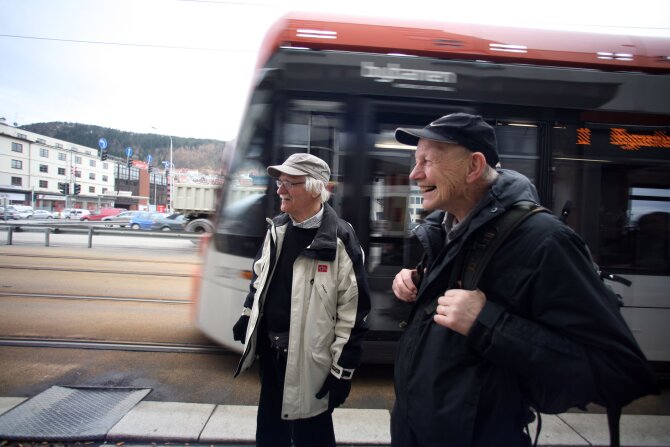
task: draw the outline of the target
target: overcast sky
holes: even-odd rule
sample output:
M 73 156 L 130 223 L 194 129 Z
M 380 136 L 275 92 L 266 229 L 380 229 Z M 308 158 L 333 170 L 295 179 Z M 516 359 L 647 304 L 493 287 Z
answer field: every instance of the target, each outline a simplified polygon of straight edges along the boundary
M 265 31 L 281 15 L 292 10 L 355 14 L 376 17 L 382 16 L 556 28 L 568 27 L 597 32 L 616 32 L 623 26 L 628 33 L 670 36 L 670 0 L 563 0 L 551 3 L 534 0 L 480 0 L 476 1 L 424 0 L 397 1 L 345 0 L 236 0 L 0 0 L 0 117 L 19 125 L 49 121 L 64 121 L 98 125 L 127 131 L 164 133 L 179 136 L 229 140 L 235 137 L 243 111 L 258 49 Z

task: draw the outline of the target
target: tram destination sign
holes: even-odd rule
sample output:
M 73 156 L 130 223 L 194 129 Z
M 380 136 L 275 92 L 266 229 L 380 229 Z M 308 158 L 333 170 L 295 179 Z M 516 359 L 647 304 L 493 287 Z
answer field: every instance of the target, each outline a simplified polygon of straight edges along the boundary
M 622 127 L 598 128 L 581 127 L 576 129 L 576 144 L 583 149 L 585 153 L 601 156 L 611 157 L 658 158 L 667 158 L 670 154 L 670 136 L 667 128 L 645 129 L 626 128 Z

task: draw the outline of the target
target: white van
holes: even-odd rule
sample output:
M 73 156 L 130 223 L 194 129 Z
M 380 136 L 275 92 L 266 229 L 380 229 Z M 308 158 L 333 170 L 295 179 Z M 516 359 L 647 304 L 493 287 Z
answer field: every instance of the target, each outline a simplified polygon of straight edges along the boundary
M 62 213 L 62 218 L 74 220 L 79 220 L 84 216 L 90 215 L 90 211 L 89 210 L 81 209 L 65 209 Z

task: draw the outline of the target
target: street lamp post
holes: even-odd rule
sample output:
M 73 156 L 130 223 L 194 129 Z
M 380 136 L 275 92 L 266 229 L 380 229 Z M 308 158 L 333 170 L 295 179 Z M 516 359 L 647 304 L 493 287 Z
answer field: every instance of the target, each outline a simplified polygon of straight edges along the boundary
M 169 209 L 168 212 L 171 213 L 173 212 L 173 203 L 174 183 L 173 178 L 174 180 L 174 175 L 173 152 L 173 143 L 171 135 L 167 135 L 170 141 L 169 164 L 169 173 L 168 185 L 170 193 Z M 157 128 L 152 126 L 152 129 L 157 130 Z
M 169 180 L 170 196 L 169 212 L 173 214 L 174 186 L 174 175 L 173 152 L 173 144 L 172 139 L 170 135 L 168 135 L 170 142 L 170 176 Z

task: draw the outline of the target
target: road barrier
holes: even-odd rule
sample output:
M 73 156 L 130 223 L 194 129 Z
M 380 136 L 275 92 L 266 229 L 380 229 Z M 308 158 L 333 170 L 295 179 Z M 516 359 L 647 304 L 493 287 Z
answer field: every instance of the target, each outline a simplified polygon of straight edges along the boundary
M 44 245 L 49 246 L 51 234 L 84 234 L 88 235 L 88 248 L 92 248 L 93 239 L 94 235 L 117 236 L 129 236 L 162 238 L 173 239 L 184 239 L 196 242 L 202 237 L 203 233 L 198 233 L 174 231 L 165 231 L 137 230 L 125 228 L 109 228 L 109 224 L 102 222 L 86 222 L 88 223 L 74 222 L 16 223 L 0 222 L 0 231 L 7 231 L 6 245 L 13 245 L 13 236 L 15 232 L 21 232 L 44 233 Z

